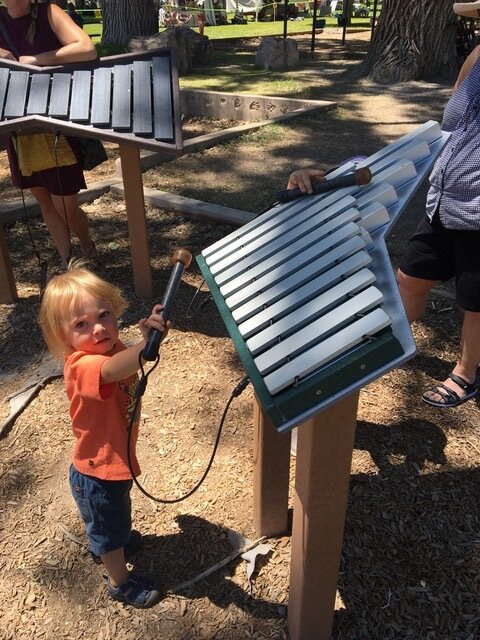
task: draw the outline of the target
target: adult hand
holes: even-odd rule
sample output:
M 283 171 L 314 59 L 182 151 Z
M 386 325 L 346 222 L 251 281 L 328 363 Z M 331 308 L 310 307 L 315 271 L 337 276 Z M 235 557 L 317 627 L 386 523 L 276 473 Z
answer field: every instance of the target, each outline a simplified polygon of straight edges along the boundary
M 16 61 L 16 59 L 12 52 L 8 50 L 1 48 L 0 49 L 0 58 L 3 59 Z
M 28 55 L 24 55 L 19 57 L 19 62 L 23 64 L 33 65 L 37 65 L 38 66 L 37 60 L 35 56 Z

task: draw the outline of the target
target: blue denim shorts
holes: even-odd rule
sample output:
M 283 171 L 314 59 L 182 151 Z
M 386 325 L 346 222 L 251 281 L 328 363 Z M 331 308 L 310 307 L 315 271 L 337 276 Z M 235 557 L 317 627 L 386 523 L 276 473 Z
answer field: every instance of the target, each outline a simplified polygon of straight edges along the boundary
M 85 475 L 79 472 L 71 464 L 69 476 L 71 490 L 85 526 L 91 552 L 99 556 L 122 547 L 126 544 L 130 536 L 131 528 L 131 505 L 130 492 L 133 484 L 133 480 L 115 481 L 108 481 Z

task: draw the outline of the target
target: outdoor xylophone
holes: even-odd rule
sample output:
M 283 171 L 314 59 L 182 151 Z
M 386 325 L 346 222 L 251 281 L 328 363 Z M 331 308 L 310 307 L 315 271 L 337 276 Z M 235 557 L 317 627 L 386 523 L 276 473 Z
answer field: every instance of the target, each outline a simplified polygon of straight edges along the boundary
M 106 57 L 92 62 L 69 64 L 58 67 L 37 67 L 4 60 L 0 61 L 0 135 L 27 133 L 37 130 L 51 130 L 73 135 L 96 138 L 147 149 L 179 152 L 182 147 L 181 119 L 177 69 L 174 52 L 170 49 L 157 49 L 140 53 Z
M 346 163 L 327 177 L 333 179 L 364 167 L 370 168 L 372 178 L 368 185 L 356 185 L 275 205 L 267 212 L 204 250 L 196 259 L 263 408 L 279 432 L 289 430 L 415 355 L 415 344 L 404 312 L 384 238 L 425 177 L 448 137 L 437 122 L 430 121 L 359 163 Z
M 183 148 L 180 99 L 175 50 L 166 48 L 97 59 L 91 62 L 70 64 L 53 67 L 41 67 L 0 60 L 0 136 L 6 137 L 43 131 L 103 140 L 118 144 L 125 194 L 125 200 L 136 295 L 152 297 L 153 289 L 139 149 L 147 149 L 174 156 L 181 155 Z M 14 276 L 2 227 L 0 223 L 0 301 L 8 304 L 17 298 Z

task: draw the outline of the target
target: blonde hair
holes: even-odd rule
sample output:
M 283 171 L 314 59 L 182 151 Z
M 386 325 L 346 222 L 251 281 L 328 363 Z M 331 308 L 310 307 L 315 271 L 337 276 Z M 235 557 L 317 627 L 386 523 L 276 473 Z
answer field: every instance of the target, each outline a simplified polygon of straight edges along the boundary
M 127 307 L 127 303 L 118 287 L 104 280 L 86 268 L 86 262 L 77 260 L 70 263 L 66 272 L 53 278 L 48 284 L 44 292 L 39 315 L 39 323 L 49 352 L 58 360 L 62 360 L 72 349 L 67 336 L 67 331 L 70 320 L 80 306 L 82 297 L 85 293 L 109 302 L 118 319 Z

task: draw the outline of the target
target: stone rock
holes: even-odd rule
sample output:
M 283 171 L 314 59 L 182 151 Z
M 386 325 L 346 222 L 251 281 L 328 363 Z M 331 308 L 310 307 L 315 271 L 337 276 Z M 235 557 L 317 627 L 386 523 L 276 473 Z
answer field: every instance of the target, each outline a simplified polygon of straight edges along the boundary
M 292 39 L 280 37 L 267 36 L 260 39 L 260 43 L 256 53 L 255 66 L 264 68 L 268 70 L 278 71 L 295 68 L 299 63 L 299 56 L 298 45 L 296 41 Z
M 193 67 L 208 64 L 211 52 L 211 44 L 208 37 L 200 34 L 189 27 L 185 26 L 173 26 L 157 34 L 146 36 L 138 36 L 131 39 L 129 43 L 129 51 L 133 52 L 136 51 L 170 47 L 176 49 L 177 57 L 177 65 L 179 75 L 185 75 L 192 71 Z

